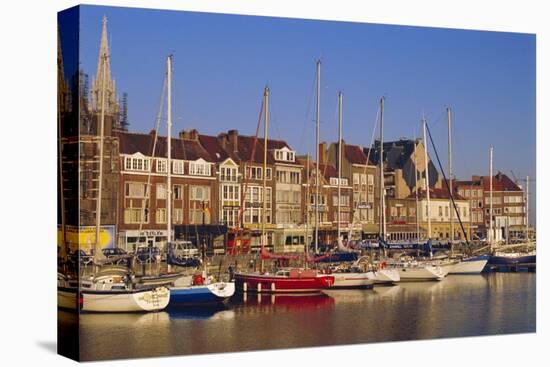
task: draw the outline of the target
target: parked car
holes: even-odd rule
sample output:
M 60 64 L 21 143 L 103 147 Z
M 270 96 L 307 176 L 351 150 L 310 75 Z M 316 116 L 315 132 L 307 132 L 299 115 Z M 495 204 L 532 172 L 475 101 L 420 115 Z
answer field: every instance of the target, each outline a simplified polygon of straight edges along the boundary
M 151 246 L 152 247 L 146 246 L 148 247 L 139 247 L 136 252 L 136 257 L 138 262 L 141 263 L 147 263 L 156 262 L 158 257 L 159 260 L 161 256 L 161 252 L 159 248 Z
M 92 255 L 88 254 L 83 250 L 80 249 L 70 254 L 68 258 L 70 262 L 74 265 L 80 264 L 85 266 L 91 263 L 93 259 Z
M 110 260 L 112 259 L 115 260 L 114 263 L 119 264 L 123 263 L 126 260 L 118 257 L 120 257 L 127 254 L 127 253 L 124 249 L 118 248 L 103 248 L 102 251 L 105 257 Z

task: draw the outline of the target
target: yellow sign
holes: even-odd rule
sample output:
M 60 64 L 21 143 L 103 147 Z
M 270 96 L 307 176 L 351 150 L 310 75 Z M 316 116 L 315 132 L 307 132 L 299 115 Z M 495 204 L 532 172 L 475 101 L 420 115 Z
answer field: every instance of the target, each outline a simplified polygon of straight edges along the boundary
M 69 248 L 73 252 L 80 249 L 88 253 L 94 248 L 96 240 L 96 230 L 95 226 L 83 226 L 79 227 L 69 226 L 65 226 L 65 239 Z M 114 226 L 102 226 L 100 229 L 100 248 L 112 248 L 115 244 L 115 231 Z M 63 243 L 63 235 L 61 227 L 58 227 L 58 244 Z

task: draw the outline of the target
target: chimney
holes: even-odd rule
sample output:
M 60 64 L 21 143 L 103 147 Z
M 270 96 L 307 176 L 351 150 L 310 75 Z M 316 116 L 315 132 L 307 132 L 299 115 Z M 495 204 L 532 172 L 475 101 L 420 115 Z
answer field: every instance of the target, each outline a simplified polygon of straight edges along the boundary
M 198 141 L 199 134 L 197 130 L 196 129 L 192 129 L 189 133 L 190 137 L 190 140 Z
M 319 162 L 320 164 L 324 164 L 327 163 L 327 144 L 326 142 L 323 142 L 319 143 Z M 337 143 L 336 146 L 337 148 Z
M 190 132 L 189 132 L 185 130 L 181 130 L 179 133 L 179 138 L 183 140 L 190 140 Z
M 229 130 L 227 134 L 229 142 L 229 148 L 231 148 L 233 152 L 237 152 L 238 150 L 238 130 Z
M 224 150 L 227 150 L 227 134 L 223 133 L 219 133 L 217 139 L 218 137 L 218 140 Z

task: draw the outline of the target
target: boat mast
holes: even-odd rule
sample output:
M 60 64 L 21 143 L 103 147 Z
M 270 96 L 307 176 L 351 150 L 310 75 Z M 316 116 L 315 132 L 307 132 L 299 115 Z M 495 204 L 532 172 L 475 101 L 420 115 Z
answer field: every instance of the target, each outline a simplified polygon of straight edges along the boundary
M 101 213 L 102 196 L 103 176 L 103 147 L 104 135 L 105 113 L 105 78 L 106 74 L 105 67 L 107 61 L 108 55 L 104 52 L 102 56 L 102 66 L 101 70 L 102 76 L 101 110 L 100 119 L 100 124 L 99 157 L 99 163 L 98 172 L 99 170 L 98 185 L 96 208 L 96 223 L 95 234 L 94 259 L 94 263 L 97 263 L 97 261 L 104 258 L 101 250 L 100 239 Z M 93 270 L 97 270 L 96 265 Z
M 448 163 L 449 175 L 449 203 L 450 225 L 450 229 L 451 253 L 452 257 L 454 253 L 454 246 L 453 242 L 454 238 L 454 224 L 453 195 L 453 182 L 452 159 L 452 149 L 451 126 L 451 108 L 449 107 L 447 108 L 448 126 L 448 151 L 449 159 Z
M 381 113 L 380 117 L 380 154 L 379 158 L 380 172 L 380 211 L 379 216 L 380 220 L 379 231 L 379 236 L 384 242 L 386 239 L 386 234 L 385 211 L 385 193 L 384 172 L 383 153 L 384 131 L 384 102 L 385 98 L 381 96 L 380 103 L 380 109 Z
M 62 242 L 60 248 L 60 254 L 57 256 L 62 258 L 65 263 L 67 259 L 67 252 L 66 229 L 65 206 L 64 192 L 63 173 L 63 156 L 62 158 L 63 151 L 62 140 L 63 132 L 62 134 L 61 113 L 61 91 L 58 91 L 57 96 L 57 106 L 58 114 L 57 112 L 58 126 L 57 125 L 58 133 L 58 156 L 59 188 L 60 202 L 61 220 Z M 60 48 L 61 46 L 59 35 L 59 29 L 58 31 L 58 43 Z M 61 53 L 60 49 L 58 49 L 59 56 Z
M 319 156 L 320 134 L 320 88 L 321 66 L 321 62 L 319 59 L 316 64 L 317 72 L 317 85 L 316 118 L 316 145 L 315 149 L 316 153 L 316 178 L 315 185 L 316 183 L 315 206 L 315 253 L 318 253 L 318 237 L 319 215 L 319 185 L 320 181 L 319 172 L 320 172 L 319 165 Z
M 337 218 L 337 236 L 339 242 L 341 238 L 341 175 L 342 167 L 341 169 L 342 163 L 342 120 L 343 96 L 342 92 L 338 92 L 339 120 L 339 126 L 338 149 L 338 195 Z
M 264 146 L 263 169 L 263 186 L 262 190 L 263 200 L 263 209 L 261 233 L 261 251 L 262 253 L 264 248 L 267 244 L 267 239 L 265 229 L 265 225 L 267 217 L 267 204 L 266 181 L 267 155 L 268 135 L 268 125 L 269 121 L 268 117 L 269 99 L 269 93 L 270 91 L 268 85 L 264 89 L 264 102 L 265 106 L 264 113 Z M 264 262 L 261 258 L 260 271 L 262 274 L 264 271 Z
M 423 124 L 424 146 L 425 172 L 425 185 L 426 189 L 427 207 L 427 214 L 428 228 L 427 235 L 429 241 L 431 238 L 431 224 L 430 201 L 429 177 L 428 153 L 428 150 L 426 136 L 426 120 L 423 114 L 422 122 Z
M 489 180 L 490 184 L 490 201 L 489 222 L 489 234 L 488 238 L 491 251 L 493 248 L 493 194 L 493 146 L 490 146 L 490 176 Z
M 526 204 L 526 234 L 525 236 L 527 244 L 529 243 L 529 176 L 526 176 L 526 200 L 525 198 Z
M 418 160 L 417 153 L 417 141 L 415 140 L 414 148 L 415 166 L 415 199 L 416 211 L 415 209 L 416 215 L 416 224 L 417 242 L 420 243 L 420 231 L 419 222 L 418 217 L 419 219 L 418 206 L 418 187 L 417 183 L 418 175 L 417 164 Z M 418 250 L 417 252 L 417 257 L 418 255 Z
M 167 188 L 166 192 L 167 222 L 167 246 L 169 246 L 171 242 L 171 198 L 172 200 L 171 191 L 171 127 L 172 123 L 171 106 L 172 70 L 172 55 L 169 55 L 167 59 Z
M 308 269 L 308 264 L 309 240 L 309 202 L 310 192 L 309 188 L 310 184 L 310 157 L 308 152 L 306 160 L 306 175 L 307 179 L 306 188 L 306 195 L 305 206 L 306 210 L 305 229 L 305 238 L 304 242 L 305 248 L 305 268 Z

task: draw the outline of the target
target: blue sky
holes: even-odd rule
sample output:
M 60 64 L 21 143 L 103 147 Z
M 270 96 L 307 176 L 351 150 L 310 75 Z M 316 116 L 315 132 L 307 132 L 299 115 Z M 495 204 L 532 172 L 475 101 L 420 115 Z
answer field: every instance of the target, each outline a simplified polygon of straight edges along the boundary
M 83 6 L 81 16 L 81 67 L 93 78 L 96 71 L 102 16 L 106 14 L 111 45 L 111 67 L 119 93 L 128 92 L 130 130 L 148 131 L 154 128 L 166 56 L 174 53 L 175 113 L 174 130 L 197 128 L 201 133 L 212 134 L 235 128 L 244 134 L 254 135 L 263 87 L 268 83 L 271 89 L 270 110 L 270 137 L 284 139 L 300 153 L 314 150 L 315 60 L 322 59 L 321 139 L 330 141 L 337 140 L 337 91 L 344 92 L 344 140 L 354 144 L 369 145 L 380 96 L 386 96 L 385 121 L 385 141 L 420 134 L 419 123 L 423 112 L 431 126 L 441 159 L 447 160 L 446 106 L 453 108 L 453 156 L 456 177 L 467 178 L 474 174 L 487 175 L 489 170 L 489 145 L 494 145 L 494 168 L 511 176 L 511 169 L 518 177 L 535 176 L 535 35 L 525 34 L 291 19 L 105 7 Z

